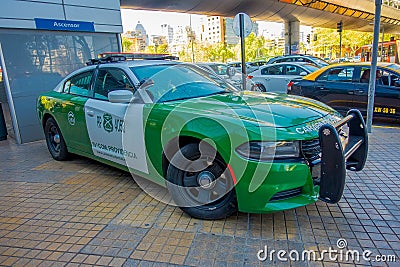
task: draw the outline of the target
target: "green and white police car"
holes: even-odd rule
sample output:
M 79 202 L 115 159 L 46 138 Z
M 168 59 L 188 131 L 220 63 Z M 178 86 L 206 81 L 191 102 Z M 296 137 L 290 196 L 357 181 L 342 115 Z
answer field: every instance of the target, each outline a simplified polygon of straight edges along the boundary
M 364 167 L 368 146 L 367 136 L 363 119 L 357 110 L 351 110 L 344 118 L 334 110 L 319 102 L 301 97 L 278 94 L 241 91 L 212 74 L 194 65 L 168 60 L 125 60 L 125 56 L 114 56 L 98 60 L 91 60 L 93 64 L 73 72 L 61 81 L 53 91 L 41 95 L 37 102 L 37 111 L 43 127 L 48 148 L 54 160 L 65 160 L 72 154 L 78 154 L 130 172 L 167 188 L 175 204 L 191 216 L 206 219 L 224 218 L 237 211 L 256 213 L 274 212 L 298 207 L 313 203 L 319 199 L 334 204 L 341 199 L 345 183 L 346 170 L 359 171 Z

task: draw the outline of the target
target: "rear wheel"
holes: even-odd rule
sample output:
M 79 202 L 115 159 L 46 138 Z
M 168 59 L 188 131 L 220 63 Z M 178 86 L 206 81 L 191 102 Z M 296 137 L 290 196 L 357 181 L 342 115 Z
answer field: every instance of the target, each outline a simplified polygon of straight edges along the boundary
M 188 144 L 180 149 L 172 158 L 167 171 L 167 186 L 175 202 L 183 211 L 196 218 L 205 219 L 219 219 L 226 218 L 237 210 L 236 197 L 233 181 L 227 169 L 227 165 L 218 154 L 205 152 L 200 153 L 199 144 Z
M 50 153 L 52 157 L 56 160 L 61 161 L 66 160 L 68 159 L 69 155 L 65 141 L 58 126 L 56 122 L 53 118 L 50 118 L 46 120 L 46 121 L 44 129 L 47 146 Z
M 266 89 L 264 85 L 262 84 L 258 84 L 254 85 L 257 86 L 259 91 L 264 92 L 266 92 Z

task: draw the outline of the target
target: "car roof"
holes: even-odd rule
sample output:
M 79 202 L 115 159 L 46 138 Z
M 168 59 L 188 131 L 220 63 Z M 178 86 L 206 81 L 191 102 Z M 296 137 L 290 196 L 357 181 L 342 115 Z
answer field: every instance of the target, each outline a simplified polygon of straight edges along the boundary
M 130 60 L 126 61 L 121 61 L 105 63 L 95 64 L 80 68 L 72 72 L 65 77 L 64 80 L 70 77 L 83 72 L 92 70 L 98 67 L 101 68 L 105 68 L 109 67 L 113 68 L 125 68 L 123 67 L 128 68 L 138 66 L 160 65 L 177 64 L 181 64 L 181 62 L 170 60 Z
M 371 66 L 371 62 L 346 62 L 344 63 L 339 63 L 331 64 L 327 66 L 321 68 L 310 74 L 303 77 L 303 79 L 312 81 L 322 73 L 329 69 L 336 67 L 347 66 Z M 389 69 L 395 72 L 400 74 L 400 72 L 397 70 L 391 68 L 389 67 L 395 63 L 379 62 L 377 64 L 378 67 Z
M 314 65 L 309 63 L 310 62 L 281 62 L 277 63 L 273 63 L 267 64 L 260 66 L 259 70 L 260 69 L 263 69 L 267 67 L 277 66 L 282 65 L 295 65 L 302 66 L 306 65 L 313 66 L 317 68 L 318 68 L 318 67 Z

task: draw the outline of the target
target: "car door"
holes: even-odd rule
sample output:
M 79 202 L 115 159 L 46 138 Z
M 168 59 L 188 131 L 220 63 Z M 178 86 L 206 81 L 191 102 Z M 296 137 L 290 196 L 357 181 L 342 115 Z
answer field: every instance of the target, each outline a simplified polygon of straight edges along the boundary
M 261 74 L 263 79 L 263 84 L 265 84 L 266 91 L 269 92 L 282 92 L 280 93 L 286 92 L 286 84 L 284 87 L 280 86 L 281 80 L 284 79 L 284 65 L 278 64 L 277 64 L 265 68 L 261 70 Z
M 129 161 L 129 167 L 133 168 L 142 172 L 148 173 L 144 140 L 143 115 L 143 103 L 114 103 L 109 101 L 108 96 L 109 92 L 117 90 L 128 90 L 133 91 L 135 90 L 132 82 L 124 70 L 117 68 L 101 67 L 98 71 L 94 85 L 94 97 L 85 103 L 85 115 L 92 151 L 95 156 L 111 161 L 123 166 L 127 166 L 127 161 Z M 127 146 L 124 142 L 124 137 L 128 128 L 134 130 L 132 133 L 132 141 Z M 127 108 L 133 116 L 129 116 L 129 127 L 127 126 L 126 117 Z
M 374 116 L 387 117 L 392 117 L 399 116 L 400 109 L 400 75 L 385 69 L 377 68 L 377 74 L 381 77 L 377 77 L 375 90 L 374 109 Z M 361 67 L 359 73 L 360 78 L 358 83 L 356 84 L 355 93 L 355 107 L 361 111 L 363 115 L 367 114 L 368 97 L 369 83 L 369 77 L 370 67 Z
M 341 66 L 333 67 L 327 70 L 323 73 L 316 79 L 314 89 L 311 97 L 325 103 L 330 106 L 342 113 L 345 114 L 349 109 L 354 107 L 353 103 L 354 99 L 354 94 L 355 86 L 354 79 L 355 67 L 353 66 L 347 65 L 345 66 Z
M 88 99 L 89 92 L 92 82 L 93 70 L 90 70 L 77 74 L 66 80 L 64 84 L 62 97 L 55 105 L 53 113 L 63 135 L 68 147 L 86 153 L 91 153 L 89 137 L 86 129 L 86 125 L 84 113 L 84 106 Z
M 276 87 L 282 89 L 284 93 L 287 89 L 287 85 L 291 80 L 300 78 L 309 72 L 303 69 L 299 66 L 294 64 L 285 64 L 284 67 L 284 75 L 280 76 L 276 81 Z M 304 75 L 299 75 L 302 74 Z
M 394 73 L 387 70 L 381 69 L 382 74 L 381 79 L 380 77 L 381 82 L 377 84 L 376 89 L 374 111 L 374 113 L 382 116 L 389 117 L 398 117 L 400 114 L 400 75 Z

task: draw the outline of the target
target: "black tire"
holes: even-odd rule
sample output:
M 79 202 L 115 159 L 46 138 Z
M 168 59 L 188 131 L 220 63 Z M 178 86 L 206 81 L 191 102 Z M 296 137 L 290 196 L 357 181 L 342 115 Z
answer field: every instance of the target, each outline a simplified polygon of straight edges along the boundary
M 200 154 L 199 144 L 192 143 L 184 146 L 173 156 L 167 170 L 167 187 L 175 203 L 186 213 L 195 218 L 212 220 L 225 218 L 237 211 L 237 203 L 233 180 L 223 159 L 212 148 L 213 153 L 204 152 Z M 204 160 L 204 169 L 197 171 L 193 169 L 202 164 Z M 207 182 L 204 183 L 204 177 L 207 177 Z M 182 154 L 186 160 L 182 161 Z M 204 186 L 199 186 L 202 181 Z
M 261 92 L 267 92 L 265 87 L 263 87 L 265 86 L 261 84 L 257 84 L 258 87 Z
M 58 126 L 56 122 L 53 118 L 52 119 L 51 117 L 46 120 L 44 129 L 45 137 L 48 149 L 51 155 L 55 160 L 60 161 L 64 161 L 68 159 L 69 157 L 69 153 L 64 139 Z

